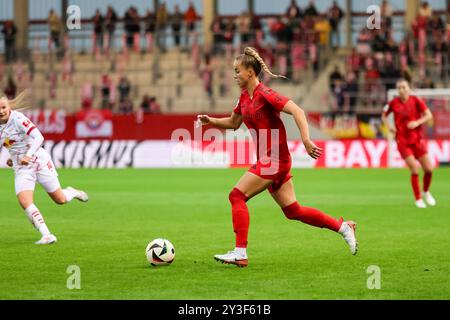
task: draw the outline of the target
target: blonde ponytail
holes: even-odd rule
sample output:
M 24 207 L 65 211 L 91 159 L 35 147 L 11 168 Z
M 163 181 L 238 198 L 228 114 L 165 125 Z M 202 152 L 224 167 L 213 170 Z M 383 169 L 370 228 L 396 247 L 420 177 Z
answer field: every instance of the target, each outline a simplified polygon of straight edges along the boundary
M 8 99 L 4 94 L 1 98 L 1 99 L 5 99 L 7 100 L 9 105 L 12 110 L 21 111 L 25 110 L 30 108 L 31 106 L 29 99 L 29 95 L 28 90 L 25 90 L 20 93 L 13 99 Z
M 270 75 L 271 77 L 276 78 L 281 78 L 288 79 L 288 78 L 282 75 L 278 75 L 271 72 L 271 71 L 255 49 L 251 47 L 246 47 L 244 50 L 244 55 L 247 55 L 252 57 L 258 62 L 261 67 L 263 71 Z

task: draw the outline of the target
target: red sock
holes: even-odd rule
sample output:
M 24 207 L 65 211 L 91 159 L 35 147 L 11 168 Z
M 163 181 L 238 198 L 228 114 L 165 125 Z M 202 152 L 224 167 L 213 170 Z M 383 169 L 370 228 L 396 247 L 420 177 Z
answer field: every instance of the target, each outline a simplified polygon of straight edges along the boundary
M 234 188 L 229 195 L 229 200 L 232 206 L 232 219 L 234 231 L 236 235 L 236 247 L 245 248 L 247 247 L 248 234 L 249 226 L 249 214 L 246 202 L 248 199 L 248 197 L 238 189 Z
M 413 189 L 414 195 L 416 200 L 420 200 L 421 199 L 420 188 L 418 174 L 412 174 L 411 177 L 411 184 Z
M 428 192 L 431 184 L 432 176 L 432 172 L 427 172 L 424 174 L 423 181 L 423 190 L 424 192 Z
M 289 219 L 294 220 L 298 220 L 304 223 L 314 226 L 322 228 L 327 228 L 336 232 L 338 232 L 342 224 L 343 219 L 338 220 L 314 208 L 300 206 L 298 202 L 296 202 L 282 209 L 285 215 Z

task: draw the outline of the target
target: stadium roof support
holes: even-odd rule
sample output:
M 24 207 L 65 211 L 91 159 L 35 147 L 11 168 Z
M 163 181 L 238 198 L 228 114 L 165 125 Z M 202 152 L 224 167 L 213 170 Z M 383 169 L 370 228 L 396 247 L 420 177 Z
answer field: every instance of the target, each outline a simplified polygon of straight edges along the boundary
M 213 34 L 210 27 L 215 17 L 217 10 L 217 0 L 203 0 L 203 30 L 204 44 L 205 48 L 212 48 L 213 42 Z
M 16 52 L 18 57 L 22 58 L 26 58 L 28 55 L 28 31 L 29 17 L 28 19 L 29 11 L 29 0 L 14 0 L 14 22 L 16 26 L 17 30 L 16 47 Z
M 349 48 L 353 47 L 352 46 L 352 0 L 346 0 L 346 46 Z
M 420 4 L 420 0 L 405 0 L 406 4 L 405 21 L 405 25 L 407 31 L 410 27 L 418 12 L 418 11 Z

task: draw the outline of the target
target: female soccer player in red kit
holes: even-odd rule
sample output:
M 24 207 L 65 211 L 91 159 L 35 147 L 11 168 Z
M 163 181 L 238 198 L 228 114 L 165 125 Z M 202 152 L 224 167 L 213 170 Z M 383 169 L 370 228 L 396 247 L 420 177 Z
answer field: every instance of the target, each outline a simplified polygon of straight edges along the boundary
M 234 63 L 235 79 L 242 90 L 239 100 L 230 117 L 222 118 L 213 118 L 206 115 L 199 115 L 198 120 L 204 124 L 208 124 L 225 129 L 238 129 L 243 121 L 249 129 L 256 131 L 253 141 L 256 146 L 258 161 L 242 177 L 230 193 L 229 198 L 232 208 L 232 217 L 233 227 L 236 237 L 236 244 L 235 249 L 224 254 L 214 256 L 217 261 L 244 267 L 248 265 L 248 258 L 246 253 L 249 224 L 249 214 L 246 202 L 267 188 L 288 219 L 301 221 L 316 227 L 327 228 L 341 234 L 349 246 L 353 255 L 357 253 L 357 243 L 355 235 L 356 223 L 349 221 L 337 220 L 316 209 L 302 206 L 297 202 L 293 184 L 290 173 L 291 163 L 291 157 L 288 149 L 286 131 L 280 116 L 281 111 L 293 116 L 301 134 L 303 143 L 309 155 L 315 159 L 320 158 L 322 150 L 310 140 L 308 126 L 304 111 L 292 101 L 269 88 L 259 81 L 258 76 L 262 70 L 274 77 L 280 77 L 272 73 L 259 55 L 253 48 L 247 47 L 242 54 L 235 59 Z M 267 136 L 269 141 L 260 141 Z
M 416 202 L 415 203 L 418 208 L 426 208 L 425 202 L 423 201 L 418 178 L 419 168 L 416 162 L 417 158 L 425 173 L 423 179 L 423 197 L 430 206 L 434 206 L 437 203 L 429 191 L 432 178 L 432 166 L 427 151 L 422 125 L 427 122 L 432 120 L 432 114 L 424 102 L 419 98 L 410 94 L 410 87 L 407 80 L 403 79 L 397 82 L 397 88 L 399 96 L 395 98 L 386 106 L 382 116 L 383 121 L 388 130 L 396 134 L 396 140 L 399 152 L 411 172 L 411 183 Z M 387 118 L 390 113 L 394 113 L 395 128 L 391 127 Z

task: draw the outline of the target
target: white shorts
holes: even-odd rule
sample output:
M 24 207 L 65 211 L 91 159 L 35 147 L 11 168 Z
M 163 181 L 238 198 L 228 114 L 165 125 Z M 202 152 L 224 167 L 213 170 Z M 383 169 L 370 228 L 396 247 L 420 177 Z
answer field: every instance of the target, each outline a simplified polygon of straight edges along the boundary
M 56 169 L 48 153 L 43 150 L 45 152 L 39 152 L 35 162 L 30 163 L 28 166 L 18 166 L 14 168 L 15 174 L 15 189 L 16 195 L 23 191 L 34 191 L 36 182 L 37 182 L 45 189 L 48 194 L 57 191 L 61 187 Z

